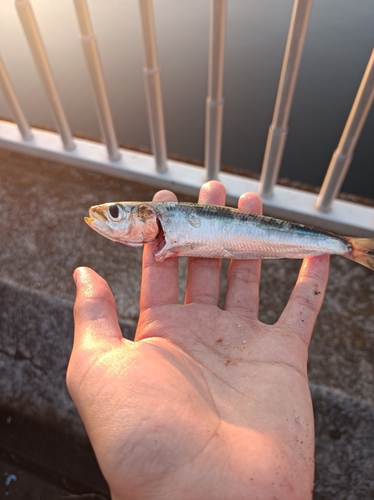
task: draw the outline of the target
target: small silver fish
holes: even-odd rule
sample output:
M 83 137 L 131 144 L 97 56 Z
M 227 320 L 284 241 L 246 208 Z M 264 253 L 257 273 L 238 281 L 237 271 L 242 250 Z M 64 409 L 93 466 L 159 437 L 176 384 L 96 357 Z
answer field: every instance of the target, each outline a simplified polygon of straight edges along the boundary
M 325 254 L 336 254 L 358 262 L 374 271 L 374 238 L 364 238 L 342 237 L 326 231 L 269 217 L 248 213 L 227 207 L 189 203 L 167 202 L 119 202 L 99 205 L 91 207 L 85 221 L 93 229 L 107 238 L 130 246 L 139 247 L 146 243 L 153 244 L 153 253 L 156 260 L 162 262 L 165 258 L 182 256 L 193 257 L 241 259 L 257 259 L 302 258 Z

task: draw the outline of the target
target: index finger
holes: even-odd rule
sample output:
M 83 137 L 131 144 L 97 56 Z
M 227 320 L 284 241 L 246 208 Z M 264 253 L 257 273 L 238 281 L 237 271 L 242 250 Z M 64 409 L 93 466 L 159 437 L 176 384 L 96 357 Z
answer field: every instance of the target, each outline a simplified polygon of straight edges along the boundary
M 329 257 L 328 255 L 307 258 L 303 261 L 297 281 L 289 300 L 278 321 L 278 325 L 283 325 L 297 333 L 309 344 L 314 325 L 322 305 L 327 285 L 329 269 Z
M 140 303 L 140 310 L 141 312 L 151 307 L 167 304 L 173 304 L 178 303 L 178 258 L 172 258 L 166 259 L 162 262 L 157 262 L 154 258 L 152 251 L 152 245 L 149 244 L 144 246 L 142 265 L 142 273 Z M 177 201 L 176 195 L 170 191 L 163 190 L 156 193 L 152 200 L 157 202 L 164 201 Z

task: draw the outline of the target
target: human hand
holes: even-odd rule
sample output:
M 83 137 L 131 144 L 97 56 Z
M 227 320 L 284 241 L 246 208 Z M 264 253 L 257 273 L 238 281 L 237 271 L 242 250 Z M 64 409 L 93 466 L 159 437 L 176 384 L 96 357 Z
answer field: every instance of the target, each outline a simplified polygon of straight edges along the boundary
M 260 261 L 230 261 L 226 302 L 223 310 L 218 307 L 220 291 L 220 261 L 213 259 L 189 259 L 185 304 L 178 304 L 177 259 L 168 259 L 161 263 L 154 260 L 149 244 L 144 249 L 139 321 L 134 342 L 124 339 L 119 328 L 114 299 L 106 282 L 90 269 L 80 268 L 75 273 L 77 289 L 74 344 L 67 375 L 68 388 L 84 422 L 104 475 L 110 487 L 113 500 L 160 499 L 252 499 L 305 500 L 312 497 L 314 466 L 314 428 L 313 413 L 307 378 L 307 352 L 315 320 L 322 303 L 328 275 L 328 256 L 304 259 L 297 283 L 281 316 L 275 325 L 265 325 L 258 320 Z M 219 182 L 209 182 L 201 189 L 199 202 L 224 205 L 226 192 Z M 239 200 L 239 209 L 254 212 L 261 211 L 260 199 L 255 194 L 245 194 Z M 171 201 L 176 197 L 166 190 L 155 194 L 156 201 Z

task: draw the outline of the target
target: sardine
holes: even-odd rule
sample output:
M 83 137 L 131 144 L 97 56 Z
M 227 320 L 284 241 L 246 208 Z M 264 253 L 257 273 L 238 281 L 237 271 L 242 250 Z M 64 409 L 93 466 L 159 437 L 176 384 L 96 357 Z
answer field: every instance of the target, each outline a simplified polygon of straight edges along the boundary
M 302 258 L 325 254 L 335 254 L 348 258 L 374 270 L 374 238 L 357 238 L 340 236 L 329 232 L 301 224 L 289 222 L 265 216 L 245 212 L 222 206 L 172 202 L 118 202 L 93 206 L 89 210 L 90 217 L 85 218 L 86 223 L 94 230 L 111 240 L 139 248 L 144 244 L 153 244 L 153 256 L 159 262 L 167 258 L 183 256 L 190 257 L 242 259 L 257 259 Z

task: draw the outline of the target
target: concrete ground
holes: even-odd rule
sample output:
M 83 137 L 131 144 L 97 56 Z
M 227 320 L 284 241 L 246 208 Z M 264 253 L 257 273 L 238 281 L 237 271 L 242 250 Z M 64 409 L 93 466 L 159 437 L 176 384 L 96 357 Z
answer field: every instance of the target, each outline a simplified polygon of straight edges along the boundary
M 131 339 L 137 322 L 140 279 L 141 251 L 111 242 L 93 232 L 82 222 L 89 206 L 102 202 L 121 200 L 151 200 L 155 189 L 113 178 L 0 150 L 0 299 L 0 472 L 0 497 L 13 499 L 109 498 L 106 485 L 100 474 L 79 417 L 65 387 L 65 373 L 72 342 L 72 309 L 75 293 L 72 276 L 74 268 L 81 265 L 91 266 L 108 281 L 115 295 L 124 335 Z M 339 257 L 332 258 L 329 284 L 324 305 L 316 325 L 310 350 L 309 371 L 316 421 L 316 481 L 314 498 L 318 500 L 374 499 L 374 274 L 361 266 Z M 260 317 L 265 322 L 274 323 L 285 304 L 295 281 L 300 263 L 293 261 L 267 261 L 263 263 Z M 187 264 L 182 260 L 180 265 L 181 299 Z M 225 279 L 223 273 L 222 286 L 224 291 Z

